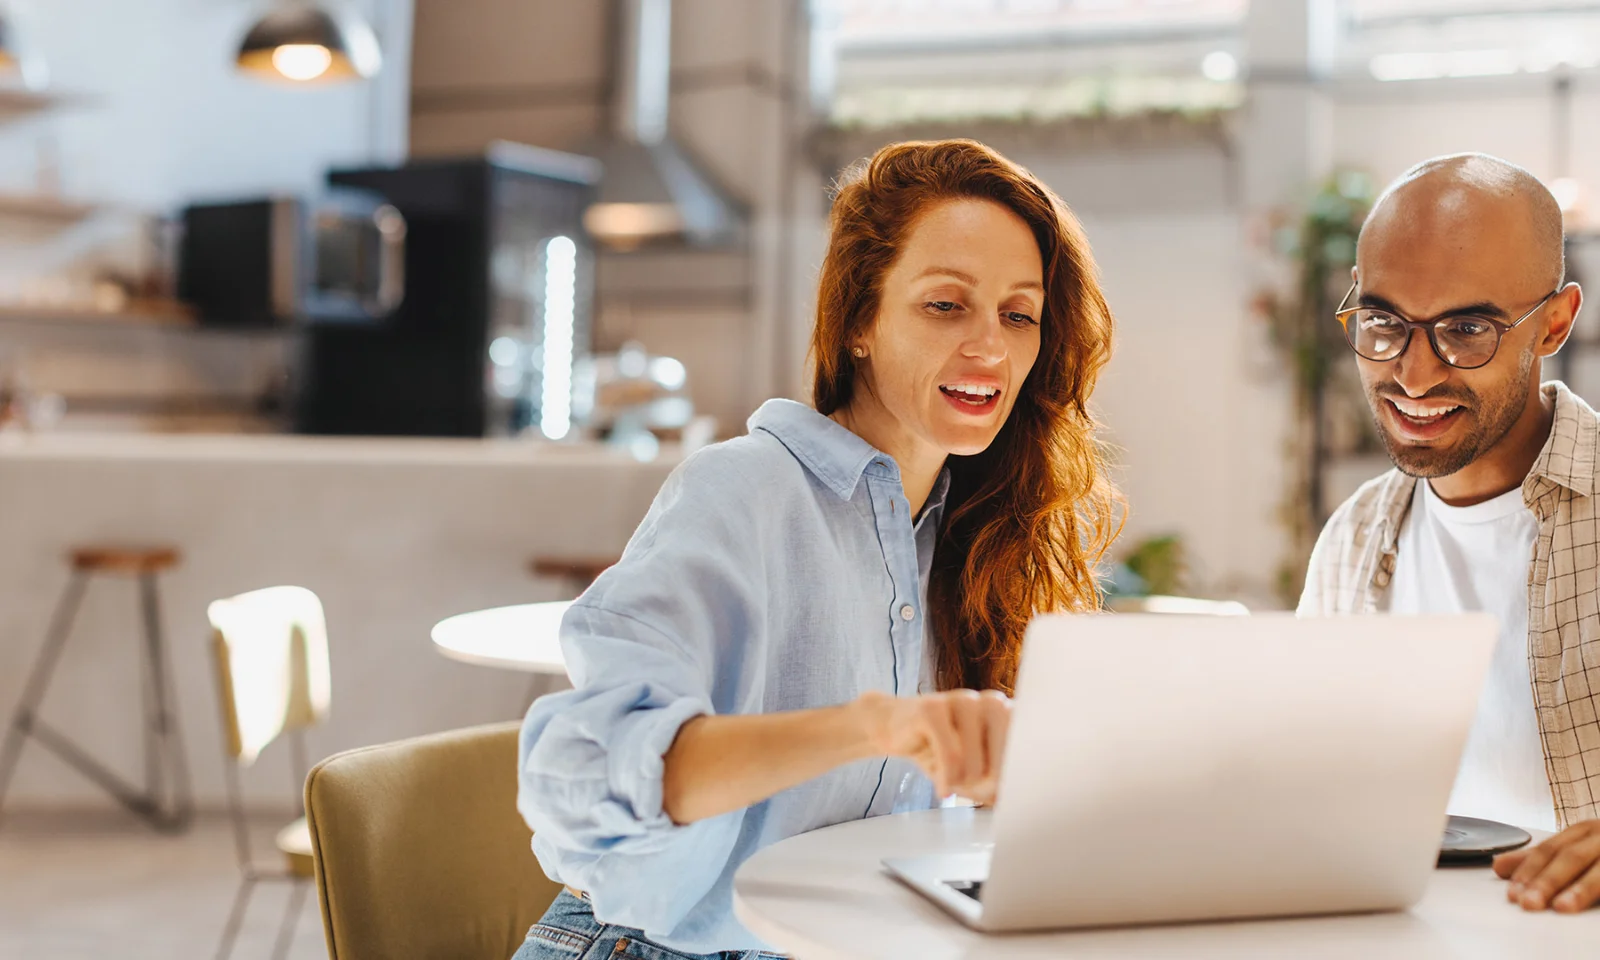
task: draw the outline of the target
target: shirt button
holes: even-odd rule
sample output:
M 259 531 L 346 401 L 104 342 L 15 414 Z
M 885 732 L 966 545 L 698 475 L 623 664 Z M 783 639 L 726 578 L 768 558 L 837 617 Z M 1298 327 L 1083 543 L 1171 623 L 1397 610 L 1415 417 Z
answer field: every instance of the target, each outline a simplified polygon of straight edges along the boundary
M 915 610 L 911 605 L 907 604 L 900 609 L 900 615 L 903 621 L 910 621 L 914 619 L 915 615 Z

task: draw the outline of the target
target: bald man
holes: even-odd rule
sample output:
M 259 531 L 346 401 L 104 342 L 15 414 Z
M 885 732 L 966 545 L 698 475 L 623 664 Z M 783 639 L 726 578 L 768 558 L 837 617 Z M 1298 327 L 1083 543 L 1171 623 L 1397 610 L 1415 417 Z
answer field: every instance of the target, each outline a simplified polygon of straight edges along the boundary
M 1493 863 L 1513 902 L 1529 910 L 1581 911 L 1600 901 L 1600 528 L 1600 418 L 1560 382 L 1541 383 L 1541 367 L 1566 341 L 1583 298 L 1578 284 L 1565 282 L 1561 214 L 1550 192 L 1527 171 L 1494 157 L 1472 154 L 1431 159 L 1407 171 L 1379 197 L 1360 234 L 1351 290 L 1339 312 L 1379 434 L 1396 469 L 1362 486 L 1331 518 L 1314 547 L 1300 614 L 1489 612 L 1498 616 L 1502 631 L 1451 799 L 1450 811 L 1559 833 L 1535 847 L 1502 855 Z

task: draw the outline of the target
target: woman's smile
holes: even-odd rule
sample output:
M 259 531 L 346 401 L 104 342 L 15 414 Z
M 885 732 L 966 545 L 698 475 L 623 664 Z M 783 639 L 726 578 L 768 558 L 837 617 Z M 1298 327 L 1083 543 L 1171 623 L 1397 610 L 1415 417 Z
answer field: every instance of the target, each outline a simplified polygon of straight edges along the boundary
M 999 410 L 1002 391 L 994 378 L 964 378 L 939 385 L 938 389 L 951 406 L 964 415 L 984 416 Z

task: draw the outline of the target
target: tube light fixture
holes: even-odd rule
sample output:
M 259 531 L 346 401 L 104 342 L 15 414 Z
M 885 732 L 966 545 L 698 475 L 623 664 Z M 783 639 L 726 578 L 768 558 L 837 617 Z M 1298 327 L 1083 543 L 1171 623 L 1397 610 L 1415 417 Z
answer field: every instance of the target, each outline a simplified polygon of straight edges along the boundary
M 549 439 L 562 439 L 571 429 L 571 413 L 577 254 L 576 244 L 568 236 L 556 236 L 546 244 L 543 353 L 540 415 L 540 430 Z

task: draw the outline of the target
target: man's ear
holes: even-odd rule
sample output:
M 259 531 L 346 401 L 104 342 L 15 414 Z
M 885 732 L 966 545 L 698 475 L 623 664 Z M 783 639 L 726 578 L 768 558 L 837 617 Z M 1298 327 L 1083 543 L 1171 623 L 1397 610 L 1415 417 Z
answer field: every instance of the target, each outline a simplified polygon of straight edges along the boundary
M 1350 271 L 1353 284 L 1359 284 L 1359 268 L 1353 264 Z
M 1544 333 L 1536 349 L 1539 356 L 1546 357 L 1556 355 L 1571 335 L 1576 317 L 1582 305 L 1583 299 L 1582 289 L 1577 282 L 1569 282 L 1553 297 L 1546 309 L 1546 325 Z

